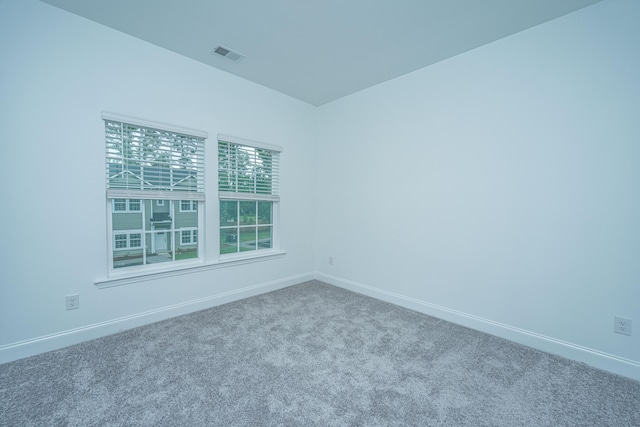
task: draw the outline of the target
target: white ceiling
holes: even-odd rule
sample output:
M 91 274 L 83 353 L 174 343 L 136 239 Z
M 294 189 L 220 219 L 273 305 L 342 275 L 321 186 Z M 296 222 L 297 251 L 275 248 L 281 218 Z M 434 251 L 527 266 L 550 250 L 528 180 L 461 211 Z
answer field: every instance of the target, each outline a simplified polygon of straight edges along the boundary
M 48 3 L 201 62 L 273 89 L 314 105 L 320 105 L 456 55 L 595 3 L 601 0 L 272 0 L 41 0 Z M 237 63 L 210 52 L 217 43 L 247 55 Z

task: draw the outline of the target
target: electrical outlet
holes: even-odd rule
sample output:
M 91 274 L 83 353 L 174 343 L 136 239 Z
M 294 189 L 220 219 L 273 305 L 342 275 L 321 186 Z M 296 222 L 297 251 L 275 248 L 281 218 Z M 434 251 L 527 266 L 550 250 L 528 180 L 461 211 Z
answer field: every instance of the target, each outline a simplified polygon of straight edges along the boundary
M 67 295 L 66 298 L 66 311 L 71 310 L 78 309 L 79 307 L 79 296 L 78 294 L 74 294 L 72 295 Z
M 617 333 L 630 336 L 632 331 L 632 319 L 616 316 L 614 318 L 614 332 Z
M 329 256 L 329 265 L 333 265 L 334 261 L 333 256 Z

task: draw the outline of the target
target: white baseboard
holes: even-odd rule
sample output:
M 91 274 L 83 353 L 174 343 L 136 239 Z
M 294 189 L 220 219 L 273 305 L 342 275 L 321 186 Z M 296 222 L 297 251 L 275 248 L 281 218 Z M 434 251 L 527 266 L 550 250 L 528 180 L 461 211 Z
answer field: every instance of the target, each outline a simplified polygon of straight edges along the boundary
M 640 361 L 635 361 L 532 332 L 455 310 L 391 292 L 369 286 L 349 280 L 322 273 L 316 272 L 315 278 L 326 283 L 362 294 L 425 314 L 496 336 L 549 353 L 554 354 L 623 376 L 640 381 Z
M 132 315 L 35 338 L 6 345 L 0 346 L 0 363 L 4 363 L 50 351 L 137 327 L 216 306 L 290 286 L 314 279 L 315 275 L 311 273 L 306 273 L 277 280 L 205 297 Z
M 429 315 L 553 354 L 584 363 L 597 368 L 640 381 L 640 362 L 628 359 L 560 340 L 430 303 L 327 274 L 317 272 L 298 275 L 239 289 L 103 322 L 27 340 L 0 346 L 0 364 L 57 349 L 170 318 L 283 288 L 314 279 Z

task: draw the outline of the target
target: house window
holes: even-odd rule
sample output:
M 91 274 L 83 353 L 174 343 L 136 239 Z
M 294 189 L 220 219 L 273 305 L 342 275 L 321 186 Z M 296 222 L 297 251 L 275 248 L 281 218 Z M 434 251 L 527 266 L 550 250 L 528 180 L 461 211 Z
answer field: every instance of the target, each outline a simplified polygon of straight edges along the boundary
M 113 211 L 127 211 L 127 200 L 125 199 L 113 199 L 112 201 L 113 207 Z
M 140 211 L 140 199 L 112 199 L 112 207 L 114 212 L 136 212 Z
M 131 233 L 129 236 L 129 241 L 130 247 L 134 248 L 141 247 L 141 233 Z
M 189 200 L 184 200 L 180 201 L 180 211 L 183 212 L 195 212 L 197 209 L 197 202 Z
M 186 260 L 201 259 L 202 249 L 197 240 L 197 235 L 203 224 L 202 209 L 198 209 L 205 201 L 204 180 L 204 143 L 206 133 L 103 113 L 105 125 L 106 152 L 107 200 L 111 208 L 107 226 L 111 237 L 109 247 L 109 271 L 116 270 L 120 272 L 162 268 L 162 263 L 168 269 Z
M 138 231 L 139 232 L 123 232 L 119 231 L 114 234 L 114 250 L 123 250 L 141 247 L 141 239 L 142 233 Z
M 280 147 L 218 135 L 218 180 L 220 204 L 220 254 L 223 255 L 263 250 L 276 248 L 277 224 L 275 217 L 279 202 L 279 167 Z
M 128 246 L 128 236 L 125 232 L 124 234 L 120 233 L 115 233 L 117 234 L 114 234 L 115 243 L 114 248 L 117 249 L 126 249 Z
M 181 230 L 181 244 L 184 245 L 188 245 L 197 244 L 197 229 L 186 230 L 182 229 L 184 230 Z

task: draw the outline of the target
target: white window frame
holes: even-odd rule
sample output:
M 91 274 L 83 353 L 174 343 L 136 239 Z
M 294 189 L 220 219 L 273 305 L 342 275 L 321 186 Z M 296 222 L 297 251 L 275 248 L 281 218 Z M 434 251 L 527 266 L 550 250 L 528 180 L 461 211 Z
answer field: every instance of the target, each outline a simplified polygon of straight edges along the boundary
M 212 223 L 213 230 L 207 231 L 205 227 L 205 201 L 198 201 L 198 224 L 197 231 L 192 232 L 192 241 L 198 242 L 198 259 L 193 261 L 185 260 L 148 266 L 121 268 L 115 271 L 111 265 L 112 259 L 113 238 L 111 234 L 107 240 L 109 265 L 105 276 L 96 278 L 95 285 L 100 289 L 138 283 L 147 280 L 154 280 L 242 265 L 268 261 L 282 258 L 287 254 L 281 246 L 279 236 L 280 200 L 278 195 L 272 206 L 272 248 L 237 253 L 220 256 L 219 250 L 220 246 L 216 237 L 220 230 L 220 218 L 208 218 Z M 199 136 L 206 139 L 208 133 L 169 125 L 107 113 L 103 113 L 103 118 L 115 118 L 127 123 L 157 128 Z M 218 136 L 227 141 L 272 150 L 282 154 L 282 147 L 252 141 L 219 134 Z M 107 202 L 107 230 L 112 231 L 112 204 Z M 131 191 L 125 196 L 111 197 L 113 198 L 141 198 L 137 191 Z M 205 242 L 207 234 L 216 241 L 213 246 L 206 247 Z M 214 204 L 219 204 L 220 199 L 228 199 L 229 194 L 220 194 Z M 178 247 L 178 243 L 174 233 L 173 243 Z M 177 212 L 174 202 L 173 213 Z M 181 229 L 172 227 L 174 232 Z M 215 208 L 208 213 L 216 212 Z M 163 200 L 157 197 L 153 200 Z M 180 197 L 176 201 L 186 198 Z M 205 258 L 205 249 L 208 254 Z M 243 200 L 247 195 L 243 194 Z M 261 200 L 264 195 L 260 195 Z
M 201 140 L 201 150 L 198 155 L 198 175 L 193 175 L 197 181 L 193 180 L 186 183 L 196 191 L 185 191 L 181 188 L 125 188 L 121 186 L 114 188 L 109 185 L 110 179 L 109 160 L 113 155 L 107 143 L 107 231 L 111 235 L 107 242 L 107 279 L 102 282 L 109 282 L 130 283 L 127 279 L 174 271 L 179 271 L 192 266 L 202 265 L 204 261 L 204 241 L 194 241 L 197 245 L 197 258 L 186 259 L 182 260 L 176 259 L 176 251 L 180 243 L 174 237 L 178 234 L 181 242 L 182 236 L 174 226 L 175 204 L 183 200 L 190 200 L 198 214 L 196 230 L 200 230 L 201 235 L 205 235 L 204 220 L 204 202 L 205 198 L 204 183 L 204 145 L 208 136 L 207 132 L 104 112 L 102 114 L 103 123 L 116 122 L 143 128 L 180 135 L 184 135 L 191 139 L 197 138 Z M 158 206 L 163 206 L 165 200 L 174 201 L 170 214 L 172 226 L 165 232 L 174 232 L 171 237 L 171 250 L 173 259 L 162 263 L 146 263 L 147 235 L 153 235 L 157 231 L 152 228 L 145 230 L 146 217 L 152 214 L 154 204 Z M 142 213 L 143 230 L 113 230 L 113 215 L 126 212 Z M 143 266 L 114 267 L 114 254 L 119 250 L 143 249 Z M 127 233 L 127 248 L 116 248 L 115 238 L 116 234 L 121 235 Z M 115 210 L 115 199 L 127 199 L 127 211 Z M 131 247 L 131 234 L 140 234 L 141 247 Z M 139 199 L 140 209 L 131 211 L 129 200 Z M 172 182 L 177 182 L 179 177 L 173 180 L 173 169 L 171 169 Z M 145 207 L 148 200 L 157 200 Z M 196 181 L 197 189 L 193 187 Z
M 266 201 L 272 203 L 271 216 L 271 223 L 264 226 L 271 226 L 271 247 L 262 249 L 257 245 L 255 250 L 240 251 L 238 242 L 238 251 L 226 254 L 219 253 L 219 261 L 249 259 L 264 256 L 268 256 L 273 253 L 281 253 L 279 234 L 279 221 L 280 199 L 279 191 L 280 167 L 280 156 L 284 149 L 280 146 L 222 134 L 218 134 L 217 140 L 218 146 L 218 201 L 218 207 L 221 201 L 233 201 L 237 202 L 246 201 Z M 237 191 L 239 184 L 236 184 L 236 191 L 228 191 L 234 189 L 228 188 L 220 183 L 221 174 L 230 169 L 221 168 L 220 147 L 221 142 L 254 149 L 267 150 L 272 152 L 272 180 L 268 182 L 271 189 L 270 194 L 254 192 Z M 218 220 L 218 233 L 223 229 Z M 217 246 L 220 252 L 220 241 Z

